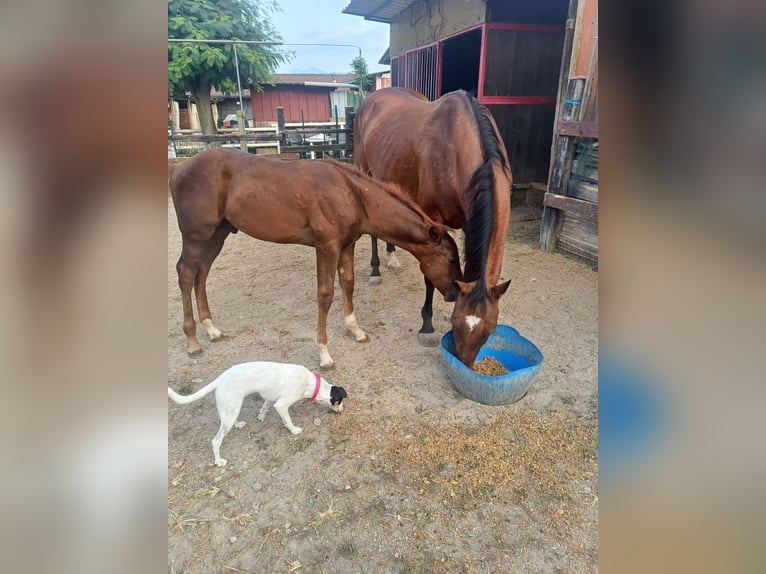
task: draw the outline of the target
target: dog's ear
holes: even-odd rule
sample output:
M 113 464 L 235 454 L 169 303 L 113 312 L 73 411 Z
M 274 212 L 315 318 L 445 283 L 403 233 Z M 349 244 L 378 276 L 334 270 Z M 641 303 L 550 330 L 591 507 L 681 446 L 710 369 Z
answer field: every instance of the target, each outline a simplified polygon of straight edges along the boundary
M 330 390 L 331 400 L 331 404 L 335 404 L 340 402 L 348 396 L 345 390 L 341 387 L 333 385 Z

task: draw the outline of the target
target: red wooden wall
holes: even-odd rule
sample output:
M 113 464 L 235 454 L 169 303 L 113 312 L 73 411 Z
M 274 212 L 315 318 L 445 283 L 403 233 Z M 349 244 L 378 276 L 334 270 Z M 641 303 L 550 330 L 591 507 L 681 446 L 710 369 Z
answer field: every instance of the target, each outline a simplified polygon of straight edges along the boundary
M 279 85 L 275 87 L 264 87 L 264 91 L 259 93 L 254 90 L 251 91 L 251 100 L 254 122 L 276 121 L 276 107 L 284 107 L 285 122 L 301 122 L 301 110 L 303 110 L 303 121 L 309 122 L 318 121 L 327 121 L 331 120 L 330 99 L 327 90 L 319 87 Z

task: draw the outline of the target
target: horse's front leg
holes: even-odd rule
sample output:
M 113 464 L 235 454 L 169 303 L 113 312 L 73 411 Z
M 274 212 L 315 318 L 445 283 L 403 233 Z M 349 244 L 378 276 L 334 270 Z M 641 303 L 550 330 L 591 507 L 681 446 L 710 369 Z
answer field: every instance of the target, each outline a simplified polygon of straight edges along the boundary
M 338 267 L 338 273 L 339 281 L 343 294 L 344 314 L 346 326 L 353 334 L 357 342 L 368 342 L 369 338 L 365 332 L 359 327 L 355 317 L 353 302 L 354 283 L 355 279 L 354 270 L 354 254 L 355 242 L 353 242 L 341 251 Z
M 326 246 L 317 246 L 316 250 L 317 264 L 317 292 L 318 314 L 316 337 L 316 342 L 319 347 L 321 368 L 334 368 L 334 362 L 328 351 L 326 326 L 328 313 L 332 303 L 334 292 L 334 283 L 335 271 L 339 264 L 340 254 L 340 249 Z
M 423 322 L 420 330 L 418 336 L 421 345 L 430 347 L 438 345 L 438 340 L 434 333 L 434 328 L 432 324 L 434 285 L 430 280 L 424 277 L 426 292 L 424 304 L 421 311 L 421 315 Z

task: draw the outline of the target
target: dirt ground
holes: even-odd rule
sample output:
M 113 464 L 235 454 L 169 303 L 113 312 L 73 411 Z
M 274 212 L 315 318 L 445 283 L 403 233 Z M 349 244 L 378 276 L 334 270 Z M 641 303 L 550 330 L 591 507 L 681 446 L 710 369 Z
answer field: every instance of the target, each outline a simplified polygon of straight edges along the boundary
M 513 279 L 501 303 L 500 322 L 514 326 L 541 349 L 546 358 L 526 397 L 513 405 L 485 406 L 466 399 L 451 387 L 438 347 L 422 347 L 417 341 L 424 284 L 415 258 L 398 249 L 402 272 L 383 271 L 383 284 L 368 287 L 369 237 L 363 236 L 356 246 L 356 316 L 372 340 L 360 345 L 345 329 L 338 287 L 328 321 L 329 348 L 337 367 L 322 375 L 349 393 L 341 415 L 304 401 L 289 409 L 294 423 L 305 430 L 293 437 L 272 409 L 263 422 L 255 420 L 261 401 L 257 395 L 246 398 L 241 415 L 247 426 L 230 431 L 221 448 L 227 467 L 214 467 L 211 440 L 219 425 L 212 394 L 187 406 L 168 401 L 168 563 L 170 572 L 321 573 L 403 573 L 596 572 L 598 555 L 597 382 L 597 272 L 585 264 L 538 250 L 539 220 L 522 221 L 523 212 L 513 214 L 505 250 L 502 279 Z M 183 394 L 198 389 L 233 364 L 257 359 L 297 363 L 318 371 L 318 350 L 313 341 L 317 315 L 313 248 L 264 243 L 240 234 L 230 236 L 209 277 L 208 294 L 215 324 L 227 336 L 211 344 L 203 327 L 197 328 L 203 352 L 199 357 L 187 356 L 175 267 L 180 250 L 180 236 L 170 200 L 168 204 L 168 384 Z M 439 335 L 448 330 L 452 305 L 436 297 L 433 323 Z

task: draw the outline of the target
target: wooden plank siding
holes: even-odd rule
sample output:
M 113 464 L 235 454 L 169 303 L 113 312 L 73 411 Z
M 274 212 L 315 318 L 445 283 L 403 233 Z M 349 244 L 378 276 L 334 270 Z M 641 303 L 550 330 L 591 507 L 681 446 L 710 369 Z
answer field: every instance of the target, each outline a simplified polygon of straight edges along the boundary
M 564 29 L 558 31 L 543 32 L 508 29 L 488 29 L 487 33 L 485 74 L 482 96 L 546 96 L 551 98 L 551 104 L 555 104 L 558 82 L 558 66 L 562 52 Z
M 598 215 L 598 203 L 596 203 L 572 197 L 550 193 L 546 193 L 544 199 L 544 205 L 550 207 L 565 211 L 568 214 L 574 214 L 583 217 L 587 217 L 597 219 Z
M 520 25 L 514 23 L 508 27 L 493 28 L 488 24 L 486 42 L 484 82 L 479 99 L 490 109 L 505 142 L 515 183 L 524 183 L 547 180 L 552 140 L 558 77 L 564 34 L 563 27 Z
M 251 90 L 251 100 L 254 122 L 273 122 L 277 120 L 275 108 L 280 107 L 284 108 L 286 122 L 319 122 L 331 120 L 330 100 L 327 89 L 319 87 L 303 86 L 285 86 L 279 85 L 259 93 Z M 303 110 L 303 119 L 300 115 Z
M 487 105 L 495 120 L 507 150 L 514 183 L 538 181 L 547 181 L 552 141 L 552 129 L 542 129 L 541 126 L 553 126 L 554 105 Z
M 559 135 L 580 137 L 598 138 L 598 122 L 560 121 L 557 126 L 557 132 Z
M 557 248 L 562 251 L 588 262 L 598 265 L 598 222 L 596 218 L 585 217 L 572 212 L 566 212 L 560 233 L 557 238 Z

